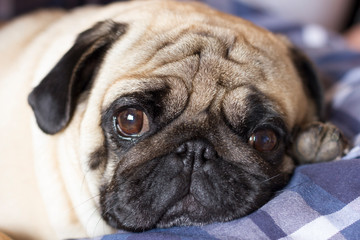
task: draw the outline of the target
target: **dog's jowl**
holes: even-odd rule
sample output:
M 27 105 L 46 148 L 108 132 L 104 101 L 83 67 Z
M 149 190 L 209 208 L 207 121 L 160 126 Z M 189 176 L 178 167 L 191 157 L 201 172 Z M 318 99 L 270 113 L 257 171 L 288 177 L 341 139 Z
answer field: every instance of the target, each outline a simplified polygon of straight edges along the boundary
M 1 177 L 0 229 L 13 236 L 40 239 L 69 238 L 92 236 L 111 233 L 117 229 L 142 231 L 157 227 L 196 225 L 228 221 L 247 215 L 261 207 L 286 185 L 297 164 L 334 160 L 343 155 L 347 148 L 347 142 L 335 126 L 322 122 L 322 91 L 312 64 L 283 37 L 273 34 L 242 19 L 218 12 L 198 3 L 184 3 L 169 1 L 135 1 L 128 3 L 115 3 L 104 7 L 88 6 L 68 12 L 59 10 L 37 12 L 17 19 L 0 30 L 1 51 L 0 82 L 2 114 L 1 169 L 5 174 Z M 23 32 L 19 40 L 13 40 L 17 32 Z M 34 215 L 41 220 L 33 222 Z

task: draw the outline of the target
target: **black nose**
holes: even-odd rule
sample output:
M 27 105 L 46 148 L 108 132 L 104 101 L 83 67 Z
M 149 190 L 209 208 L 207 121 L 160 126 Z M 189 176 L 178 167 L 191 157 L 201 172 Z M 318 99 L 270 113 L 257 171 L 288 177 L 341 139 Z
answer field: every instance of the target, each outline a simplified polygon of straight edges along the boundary
M 216 150 L 214 148 L 211 144 L 203 140 L 191 140 L 184 143 L 176 149 L 176 154 L 178 154 L 182 159 L 185 165 L 186 166 L 201 167 L 206 161 L 210 160 L 214 160 L 217 156 Z

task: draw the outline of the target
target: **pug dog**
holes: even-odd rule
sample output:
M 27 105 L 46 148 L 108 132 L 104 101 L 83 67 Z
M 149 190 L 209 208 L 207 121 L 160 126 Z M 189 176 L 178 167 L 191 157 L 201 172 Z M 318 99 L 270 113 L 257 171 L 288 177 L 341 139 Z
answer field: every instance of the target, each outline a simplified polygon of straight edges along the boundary
M 9 235 L 40 239 L 71 238 L 108 234 L 120 229 L 136 231 L 175 226 L 201 225 L 209 223 L 229 221 L 249 214 L 262 206 L 286 185 L 297 164 L 328 161 L 341 157 L 348 148 L 348 143 L 336 127 L 323 121 L 323 102 L 321 86 L 310 61 L 287 40 L 240 18 L 224 14 L 199 3 L 152 0 L 83 7 L 67 12 L 60 10 L 42 11 L 19 18 L 1 29 L 1 81 L 2 135 L 1 184 L 0 229 Z

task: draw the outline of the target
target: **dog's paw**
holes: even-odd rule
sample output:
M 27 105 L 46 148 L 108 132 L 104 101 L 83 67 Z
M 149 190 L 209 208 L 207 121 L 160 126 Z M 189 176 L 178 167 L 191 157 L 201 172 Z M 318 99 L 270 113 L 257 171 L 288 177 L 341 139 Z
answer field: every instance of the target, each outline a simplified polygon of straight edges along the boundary
M 314 122 L 306 126 L 299 131 L 292 146 L 292 152 L 295 158 L 298 162 L 300 164 L 323 162 L 340 159 L 343 156 L 348 152 L 350 147 L 348 142 L 344 136 L 339 129 L 335 126 L 329 123 Z

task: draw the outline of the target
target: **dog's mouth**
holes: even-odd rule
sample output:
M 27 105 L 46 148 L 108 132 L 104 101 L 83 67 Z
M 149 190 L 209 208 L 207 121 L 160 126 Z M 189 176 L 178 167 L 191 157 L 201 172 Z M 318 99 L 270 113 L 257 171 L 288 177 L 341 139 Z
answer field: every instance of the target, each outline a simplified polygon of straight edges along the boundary
M 161 228 L 165 227 L 176 226 L 180 226 L 195 225 L 202 224 L 210 220 L 207 215 L 208 209 L 199 202 L 192 194 L 188 194 L 183 198 L 172 206 L 159 220 L 156 226 Z
M 219 212 L 212 208 L 212 211 L 205 206 L 190 193 L 176 203 L 170 208 L 166 212 L 159 220 L 156 224 L 156 227 L 162 228 L 166 227 L 177 226 L 202 225 L 208 223 L 217 221 L 221 221 L 232 220 L 227 216 L 220 216 L 225 214 Z
M 200 154 L 192 153 L 190 158 L 190 153 L 173 153 L 153 160 L 137 168 L 130 176 L 119 173 L 114 176 L 111 183 L 101 189 L 101 198 L 102 216 L 109 225 L 117 229 L 123 229 L 133 231 L 142 231 L 157 227 L 164 227 L 194 225 L 202 225 L 207 223 L 228 221 L 246 215 L 260 207 L 272 197 L 273 193 L 287 182 L 284 178 L 280 181 L 262 170 L 257 166 L 248 167 L 227 161 L 208 151 L 208 157 L 204 157 L 204 148 Z

